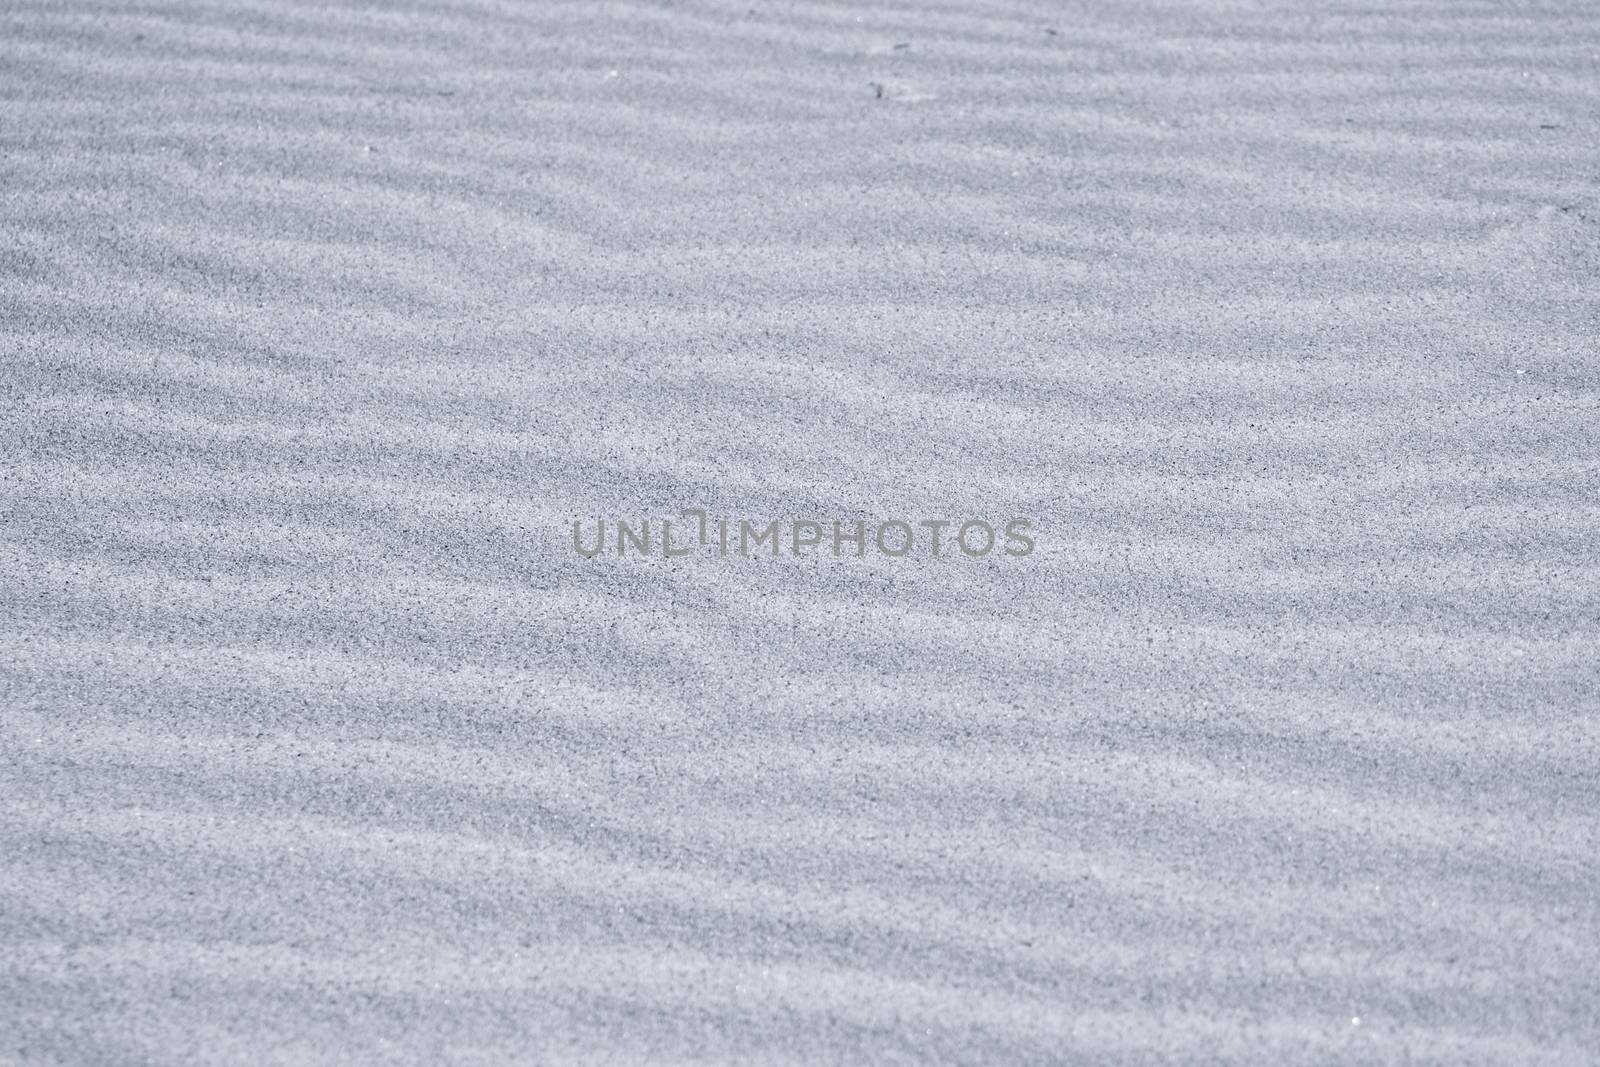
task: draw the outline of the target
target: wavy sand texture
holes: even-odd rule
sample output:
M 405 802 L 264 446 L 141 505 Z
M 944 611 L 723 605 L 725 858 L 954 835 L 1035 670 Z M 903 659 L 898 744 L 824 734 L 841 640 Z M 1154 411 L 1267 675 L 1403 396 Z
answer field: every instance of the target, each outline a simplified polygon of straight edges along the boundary
M 10 0 L 0 22 L 0 1058 L 27 1064 L 406 1062 L 1584 1062 L 1600 1045 L 1600 504 L 1600 8 L 1591 3 L 1361 3 L 325 3 Z M 567 543 L 570 517 L 668 515 L 690 506 L 761 516 L 1036 516 L 1041 547 L 1028 559 L 579 560 Z

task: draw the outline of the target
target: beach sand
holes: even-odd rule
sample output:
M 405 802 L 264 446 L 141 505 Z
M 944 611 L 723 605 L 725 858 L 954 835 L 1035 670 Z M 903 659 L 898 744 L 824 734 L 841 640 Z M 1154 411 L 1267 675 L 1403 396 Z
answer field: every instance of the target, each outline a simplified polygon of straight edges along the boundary
M 1543 3 L 555 3 L 21 2 L 0 9 L 0 1061 L 23 1063 L 1592 1063 L 1600 1030 L 1600 9 L 1584 0 Z M 746 518 L 1034 518 L 1031 556 L 581 558 L 571 547 L 572 520 L 670 518 L 691 507 Z

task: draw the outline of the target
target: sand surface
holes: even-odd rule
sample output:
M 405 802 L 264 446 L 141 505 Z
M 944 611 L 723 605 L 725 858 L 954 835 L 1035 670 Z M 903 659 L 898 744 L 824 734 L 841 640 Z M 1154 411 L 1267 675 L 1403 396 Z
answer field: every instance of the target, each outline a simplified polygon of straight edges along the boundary
M 1600 7 L 1588 1 L 1406 3 L 359 3 L 9 0 L 0 11 L 0 1061 L 20 1063 L 1593 1063 L 1600 1027 Z M 1034 517 L 1039 549 L 1026 558 L 581 559 L 569 544 L 573 518 L 672 516 L 695 506 L 735 517 Z

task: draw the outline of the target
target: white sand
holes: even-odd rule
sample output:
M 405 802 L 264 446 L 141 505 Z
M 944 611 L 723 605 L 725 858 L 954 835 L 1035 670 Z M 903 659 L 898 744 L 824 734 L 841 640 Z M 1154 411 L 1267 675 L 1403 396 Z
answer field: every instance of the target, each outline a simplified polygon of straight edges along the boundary
M 27 1064 L 577 1062 L 1587 1063 L 1600 1044 L 1600 6 L 1556 3 L 725 4 L 25 2 L 0 8 L 0 1060 Z M 1025 560 L 579 560 L 567 542 L 572 517 L 669 515 L 695 505 L 752 517 L 1034 515 L 1041 548 Z

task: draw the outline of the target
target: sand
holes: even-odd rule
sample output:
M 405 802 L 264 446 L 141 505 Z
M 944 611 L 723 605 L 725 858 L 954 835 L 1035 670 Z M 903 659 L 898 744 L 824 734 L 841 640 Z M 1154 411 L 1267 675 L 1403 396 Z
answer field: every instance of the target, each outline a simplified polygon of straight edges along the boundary
M 0 9 L 0 1061 L 23 1063 L 1591 1063 L 1600 1035 L 1600 9 L 1583 0 L 1542 3 L 554 3 L 22 2 Z M 670 518 L 691 507 L 751 519 L 1033 517 L 1039 546 L 1029 557 L 581 558 L 570 546 L 572 520 Z

